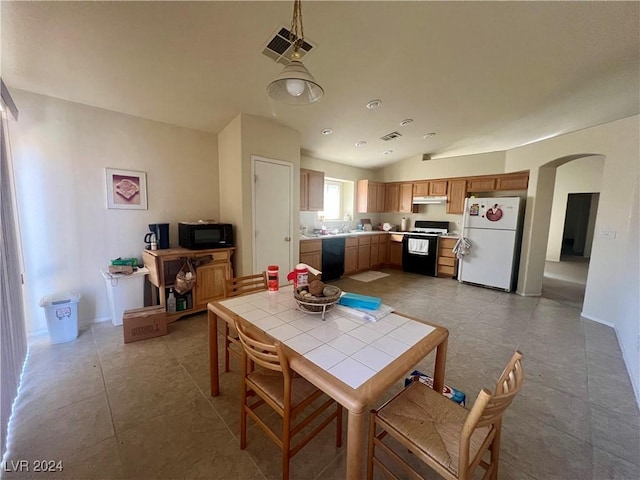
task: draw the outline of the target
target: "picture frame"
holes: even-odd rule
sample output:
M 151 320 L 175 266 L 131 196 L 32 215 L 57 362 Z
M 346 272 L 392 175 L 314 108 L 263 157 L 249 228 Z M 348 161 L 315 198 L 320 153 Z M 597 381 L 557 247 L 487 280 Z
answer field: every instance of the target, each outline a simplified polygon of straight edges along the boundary
M 107 209 L 130 209 L 147 210 L 147 197 L 146 172 L 129 170 L 117 169 L 105 167 L 106 184 L 107 204 Z

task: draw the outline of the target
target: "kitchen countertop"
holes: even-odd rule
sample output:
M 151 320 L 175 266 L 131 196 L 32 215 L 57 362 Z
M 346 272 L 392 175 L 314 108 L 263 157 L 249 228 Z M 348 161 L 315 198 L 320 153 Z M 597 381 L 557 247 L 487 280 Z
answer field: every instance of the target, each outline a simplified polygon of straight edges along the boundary
M 359 236 L 367 235 L 382 234 L 390 233 L 392 232 L 378 231 L 352 231 L 354 232 L 332 234 L 322 235 L 318 234 L 314 235 L 300 235 L 300 240 L 311 240 L 340 237 Z
M 321 235 L 320 234 L 314 235 L 300 235 L 300 241 L 323 239 L 328 238 L 356 236 L 379 234 L 390 234 L 403 235 L 411 232 L 389 231 L 388 232 L 382 231 L 353 231 L 355 232 L 333 234 Z M 459 238 L 459 234 L 455 233 L 450 233 L 445 235 L 442 235 L 442 237 L 449 238 Z

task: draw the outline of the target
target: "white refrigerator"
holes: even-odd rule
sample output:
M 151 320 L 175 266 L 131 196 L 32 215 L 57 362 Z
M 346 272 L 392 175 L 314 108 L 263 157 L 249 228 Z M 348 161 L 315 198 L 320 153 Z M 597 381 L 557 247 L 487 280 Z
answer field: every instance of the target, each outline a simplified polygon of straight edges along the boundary
M 519 232 L 521 212 L 519 197 L 505 197 L 501 198 L 466 198 L 463 220 L 464 225 L 463 236 L 470 244 L 468 251 L 459 262 L 458 281 L 481 285 L 511 291 L 514 286 L 514 277 L 519 249 L 520 236 Z

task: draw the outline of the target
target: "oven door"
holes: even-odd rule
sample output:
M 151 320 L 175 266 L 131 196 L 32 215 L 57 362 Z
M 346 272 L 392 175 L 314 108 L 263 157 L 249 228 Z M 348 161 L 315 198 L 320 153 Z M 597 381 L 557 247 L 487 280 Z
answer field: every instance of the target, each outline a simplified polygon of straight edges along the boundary
M 438 235 L 434 235 L 430 236 L 405 234 L 403 240 L 403 250 L 402 263 L 404 271 L 409 272 L 432 276 L 437 276 Z

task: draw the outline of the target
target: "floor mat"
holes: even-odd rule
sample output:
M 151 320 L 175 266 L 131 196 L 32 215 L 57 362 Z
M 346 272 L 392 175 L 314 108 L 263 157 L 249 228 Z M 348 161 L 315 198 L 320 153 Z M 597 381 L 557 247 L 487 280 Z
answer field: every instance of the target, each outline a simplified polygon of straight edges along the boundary
M 348 278 L 363 282 L 370 282 L 388 276 L 390 274 L 376 271 L 367 271 L 354 275 L 348 277 Z

